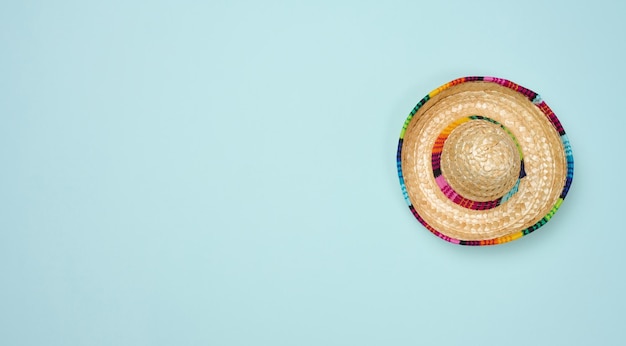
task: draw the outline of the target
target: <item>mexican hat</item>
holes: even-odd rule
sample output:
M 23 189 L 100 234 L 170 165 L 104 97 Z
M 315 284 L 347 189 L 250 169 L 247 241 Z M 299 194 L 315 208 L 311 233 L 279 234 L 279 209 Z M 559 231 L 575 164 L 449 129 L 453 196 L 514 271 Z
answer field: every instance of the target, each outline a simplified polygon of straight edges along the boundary
M 452 81 L 434 90 L 417 103 L 405 121 L 400 136 L 397 154 L 397 166 L 402 192 L 411 212 L 430 232 L 449 242 L 465 245 L 495 245 L 515 240 L 536 230 L 548 222 L 561 205 L 572 183 L 574 163 L 570 144 L 564 129 L 554 113 L 537 93 L 505 79 L 490 77 L 464 77 Z

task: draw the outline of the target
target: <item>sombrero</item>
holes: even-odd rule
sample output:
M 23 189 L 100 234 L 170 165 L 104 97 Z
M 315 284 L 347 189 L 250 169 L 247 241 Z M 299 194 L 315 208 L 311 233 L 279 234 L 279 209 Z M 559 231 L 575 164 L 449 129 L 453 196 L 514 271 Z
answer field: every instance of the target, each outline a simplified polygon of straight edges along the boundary
M 493 245 L 511 241 L 531 233 L 547 223 L 562 204 L 572 183 L 574 163 L 570 144 L 564 129 L 554 113 L 537 93 L 505 79 L 490 77 L 464 77 L 440 86 L 418 102 L 405 121 L 400 136 L 397 154 L 397 168 L 402 191 L 410 210 L 420 223 L 436 236 L 453 243 L 465 245 Z

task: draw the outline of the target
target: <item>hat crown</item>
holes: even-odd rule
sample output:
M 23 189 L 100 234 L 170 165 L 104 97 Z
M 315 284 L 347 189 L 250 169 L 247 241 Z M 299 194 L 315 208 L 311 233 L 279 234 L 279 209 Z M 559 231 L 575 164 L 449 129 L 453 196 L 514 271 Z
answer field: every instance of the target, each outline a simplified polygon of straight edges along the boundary
M 442 151 L 441 164 L 442 173 L 453 189 L 463 197 L 477 201 L 489 201 L 501 197 L 515 185 L 519 177 L 520 167 L 520 156 L 516 144 L 509 134 L 499 125 L 486 121 L 470 121 L 459 126 L 452 131 L 446 141 Z

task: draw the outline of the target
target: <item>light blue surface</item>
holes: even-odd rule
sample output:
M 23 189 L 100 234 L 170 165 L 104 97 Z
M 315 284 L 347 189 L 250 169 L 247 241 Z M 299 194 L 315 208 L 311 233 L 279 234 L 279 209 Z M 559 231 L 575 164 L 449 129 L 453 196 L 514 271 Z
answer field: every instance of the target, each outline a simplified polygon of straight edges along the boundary
M 507 2 L 327 1 L 306 2 L 148 1 L 2 1 L 0 11 L 0 345 L 622 345 L 626 305 L 623 158 L 626 6 L 618 1 Z M 481 248 L 461 247 L 438 240 L 417 223 L 405 205 L 394 168 L 397 137 L 408 112 L 431 89 L 464 75 L 495 75 L 538 91 L 559 116 L 571 140 L 576 161 L 575 181 L 566 201 L 551 222 L 536 233 L 507 245 Z

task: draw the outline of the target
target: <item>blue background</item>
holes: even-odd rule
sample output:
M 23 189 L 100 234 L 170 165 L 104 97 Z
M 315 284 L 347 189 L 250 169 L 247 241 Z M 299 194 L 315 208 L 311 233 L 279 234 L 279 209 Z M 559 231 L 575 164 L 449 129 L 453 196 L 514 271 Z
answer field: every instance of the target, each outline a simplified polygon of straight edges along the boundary
M 623 205 L 623 154 L 626 6 L 618 1 L 459 1 L 455 2 L 379 1 L 170 1 L 1 1 L 0 16 L 0 345 L 623 345 L 626 299 Z M 559 116 L 571 140 L 576 161 L 575 181 L 566 201 L 548 225 L 532 235 L 502 246 L 477 248 L 456 246 L 432 236 L 412 217 L 401 195 L 395 167 L 396 140 L 407 114 L 422 97 L 437 86 L 464 75 L 495 75 L 538 91 Z

